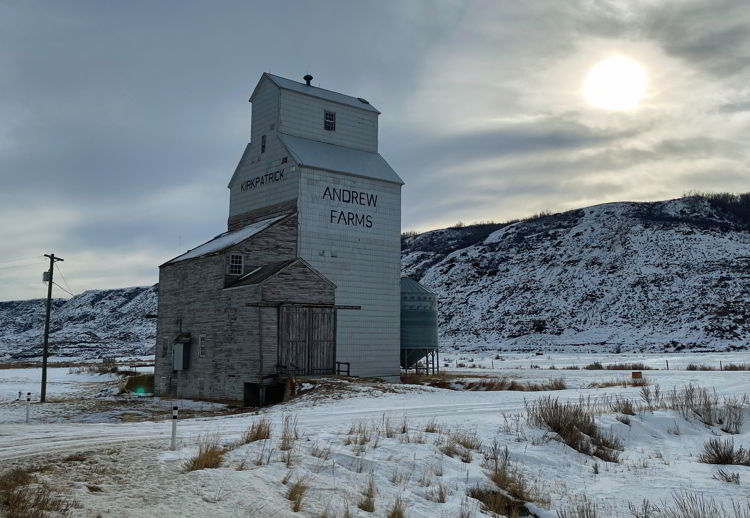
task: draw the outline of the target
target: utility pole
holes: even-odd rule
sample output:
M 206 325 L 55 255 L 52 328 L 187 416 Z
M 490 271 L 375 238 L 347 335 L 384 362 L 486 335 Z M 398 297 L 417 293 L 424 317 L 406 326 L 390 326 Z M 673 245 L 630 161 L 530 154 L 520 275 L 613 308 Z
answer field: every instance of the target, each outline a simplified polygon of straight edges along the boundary
M 53 279 L 54 263 L 58 261 L 63 261 L 63 259 L 55 256 L 54 254 L 46 254 L 44 255 L 50 259 L 50 267 L 44 278 L 48 283 L 48 290 L 46 306 L 46 311 L 44 335 L 42 374 L 40 402 L 45 402 L 46 398 L 47 367 L 48 353 L 49 331 Z

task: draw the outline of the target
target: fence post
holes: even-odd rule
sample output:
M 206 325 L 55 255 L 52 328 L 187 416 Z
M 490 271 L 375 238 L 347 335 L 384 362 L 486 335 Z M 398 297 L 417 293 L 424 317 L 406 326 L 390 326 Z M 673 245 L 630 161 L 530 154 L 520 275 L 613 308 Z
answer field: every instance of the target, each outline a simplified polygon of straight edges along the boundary
M 666 362 L 666 370 L 669 370 L 669 364 L 667 359 Z
M 173 405 L 172 412 L 172 424 L 171 441 L 171 445 L 170 447 L 172 451 L 176 450 L 176 434 L 178 414 L 178 407 Z
M 31 392 L 27 392 L 26 405 L 26 419 L 25 421 L 27 425 L 30 421 L 30 408 Z

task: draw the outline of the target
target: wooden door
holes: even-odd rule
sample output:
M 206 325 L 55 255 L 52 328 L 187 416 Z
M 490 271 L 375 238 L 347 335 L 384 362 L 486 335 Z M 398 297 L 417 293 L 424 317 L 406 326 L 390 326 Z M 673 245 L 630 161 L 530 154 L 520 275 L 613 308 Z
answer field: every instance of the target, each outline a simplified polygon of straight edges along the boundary
M 332 374 L 335 369 L 335 354 L 336 314 L 334 308 L 319 308 L 299 306 L 282 306 L 280 310 L 278 363 L 288 374 L 305 375 L 311 375 Z

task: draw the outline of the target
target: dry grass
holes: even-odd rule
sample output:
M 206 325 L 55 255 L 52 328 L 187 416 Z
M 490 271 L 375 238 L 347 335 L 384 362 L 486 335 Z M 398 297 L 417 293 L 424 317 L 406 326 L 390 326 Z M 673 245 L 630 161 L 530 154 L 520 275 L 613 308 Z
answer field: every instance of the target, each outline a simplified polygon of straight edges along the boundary
M 375 511 L 375 498 L 377 491 L 376 483 L 373 476 L 371 475 L 366 486 L 358 503 L 358 508 L 366 512 L 370 512 L 370 513 Z
M 260 420 L 253 422 L 251 426 L 242 434 L 241 444 L 246 444 L 262 440 L 270 439 L 272 434 L 271 421 L 267 418 L 261 418 Z
M 586 387 L 591 388 L 600 388 L 621 387 L 625 388 L 632 387 L 640 387 L 649 385 L 650 381 L 646 378 L 633 379 L 629 378 L 622 378 L 624 379 L 608 380 L 597 382 L 592 382 Z
M 524 392 L 566 390 L 567 386 L 563 378 L 556 378 L 544 383 L 521 383 L 514 380 L 509 380 L 502 378 L 491 379 L 469 382 L 464 384 L 464 390 L 471 391 L 519 391 Z
M 733 439 L 722 440 L 718 438 L 711 438 L 704 445 L 704 451 L 698 458 L 699 462 L 710 464 L 725 465 L 737 465 L 750 466 L 750 451 L 741 446 L 736 449 Z
M 479 450 L 481 447 L 481 441 L 478 436 L 474 433 L 468 432 L 456 432 L 450 435 L 450 440 L 451 440 L 464 448 L 472 450 Z
M 188 472 L 198 470 L 219 468 L 222 464 L 227 450 L 220 445 L 219 436 L 208 434 L 200 437 L 199 442 L 199 450 L 197 454 L 185 461 L 183 467 L 183 471 Z
M 423 430 L 426 433 L 438 433 L 442 430 L 434 419 L 426 423 Z
M 406 504 L 404 500 L 399 496 L 397 496 L 394 502 L 386 514 L 387 518 L 406 518 Z
M 309 487 L 300 479 L 288 486 L 286 498 L 292 502 L 291 506 L 294 512 L 300 512 L 303 508 L 303 502 L 306 492 Z
M 616 412 L 627 415 L 632 416 L 636 415 L 637 409 L 635 405 L 632 401 L 628 399 L 624 399 L 616 398 L 610 405 L 613 412 Z
M 544 396 L 531 403 L 527 403 L 526 409 L 529 421 L 532 425 L 546 428 L 555 433 L 563 443 L 582 453 L 596 457 L 608 462 L 619 462 L 619 451 L 623 450 L 622 443 L 616 437 L 603 433 L 596 424 L 593 415 L 582 401 L 575 403 L 569 402 L 563 403 L 548 396 Z
M 446 503 L 448 496 L 448 489 L 442 482 L 438 482 L 437 486 L 433 487 L 431 491 L 427 493 L 427 499 L 439 503 Z
M 557 511 L 557 518 L 598 518 L 597 508 L 595 504 L 591 502 L 584 496 L 580 501 L 566 508 Z
M 481 510 L 485 513 L 492 513 L 496 516 L 507 516 L 511 517 L 524 516 L 529 516 L 524 502 L 520 502 L 508 496 L 503 492 L 499 490 L 479 487 L 478 486 L 468 490 L 467 495 L 477 500 L 481 503 Z
M 282 451 L 287 451 L 292 449 L 295 443 L 300 437 L 297 424 L 297 416 L 288 414 L 282 417 L 282 433 L 279 448 Z
M 627 370 L 636 371 L 651 370 L 651 367 L 648 366 L 641 362 L 625 363 L 619 363 L 604 365 L 600 362 L 597 361 L 589 364 L 583 367 L 584 369 L 589 370 Z
M 730 472 L 720 469 L 712 477 L 718 480 L 739 485 L 740 483 L 740 474 L 737 472 Z
M 48 516 L 69 516 L 75 506 L 75 502 L 68 501 L 58 497 L 44 484 L 40 483 L 28 469 L 14 468 L 0 475 L 0 505 L 4 511 L 3 515 L 12 518 L 44 518 Z

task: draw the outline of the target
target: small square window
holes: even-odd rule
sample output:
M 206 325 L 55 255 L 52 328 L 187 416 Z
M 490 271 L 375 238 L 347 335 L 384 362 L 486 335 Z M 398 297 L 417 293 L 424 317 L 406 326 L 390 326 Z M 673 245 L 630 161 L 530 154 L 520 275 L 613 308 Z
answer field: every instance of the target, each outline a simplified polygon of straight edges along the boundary
M 335 131 L 336 127 L 336 116 L 335 112 L 325 111 L 324 114 L 324 129 L 328 131 Z
M 261 153 L 265 153 L 266 149 L 266 135 L 262 135 L 261 140 Z
M 229 264 L 229 275 L 242 275 L 243 271 L 243 256 L 240 254 L 231 254 Z
M 206 336 L 204 335 L 200 335 L 199 338 L 199 356 L 200 358 L 204 358 L 206 354 Z

